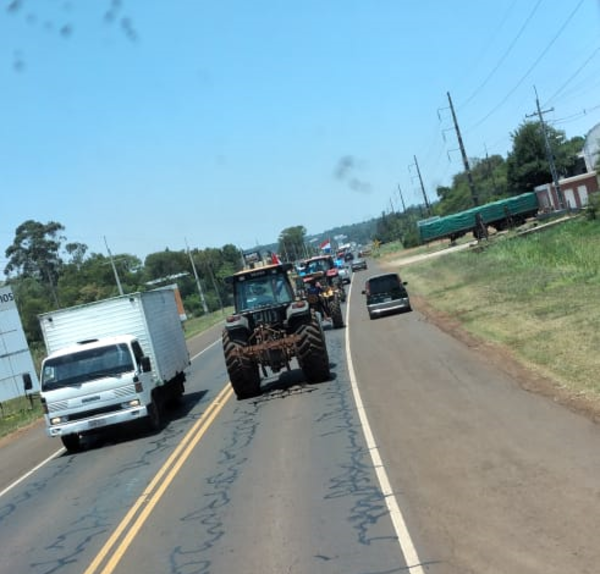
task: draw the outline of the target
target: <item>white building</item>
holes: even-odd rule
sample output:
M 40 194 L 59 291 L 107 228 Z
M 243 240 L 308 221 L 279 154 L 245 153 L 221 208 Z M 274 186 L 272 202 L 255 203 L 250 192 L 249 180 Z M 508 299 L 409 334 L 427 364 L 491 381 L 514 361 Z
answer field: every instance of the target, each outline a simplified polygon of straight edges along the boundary
M 25 379 L 31 380 L 32 388 L 26 392 L 39 392 L 39 382 L 20 319 L 12 290 L 9 286 L 0 287 L 0 403 L 26 394 L 24 384 Z

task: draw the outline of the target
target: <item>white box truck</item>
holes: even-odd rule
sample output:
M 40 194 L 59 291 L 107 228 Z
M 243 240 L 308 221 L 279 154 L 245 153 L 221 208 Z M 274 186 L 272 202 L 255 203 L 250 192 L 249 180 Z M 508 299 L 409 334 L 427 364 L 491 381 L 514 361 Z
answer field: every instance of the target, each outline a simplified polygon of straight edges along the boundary
M 47 353 L 42 363 L 40 380 L 41 398 L 45 414 L 47 434 L 51 437 L 59 436 L 67 449 L 74 452 L 80 449 L 82 435 L 100 431 L 106 427 L 144 419 L 150 428 L 156 430 L 161 428 L 161 414 L 164 405 L 179 398 L 184 392 L 185 370 L 191 363 L 173 289 L 158 289 L 152 291 L 134 293 L 41 314 L 39 318 Z

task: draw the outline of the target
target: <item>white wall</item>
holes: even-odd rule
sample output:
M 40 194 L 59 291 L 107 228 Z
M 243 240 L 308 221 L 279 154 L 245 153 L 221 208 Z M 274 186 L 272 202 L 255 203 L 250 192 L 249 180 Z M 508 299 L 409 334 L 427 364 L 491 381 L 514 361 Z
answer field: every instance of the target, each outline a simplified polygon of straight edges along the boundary
M 33 385 L 33 392 L 39 391 L 38 379 L 24 333 L 12 290 L 9 286 L 0 287 L 0 402 L 25 395 L 22 376 L 25 372 L 30 374 Z

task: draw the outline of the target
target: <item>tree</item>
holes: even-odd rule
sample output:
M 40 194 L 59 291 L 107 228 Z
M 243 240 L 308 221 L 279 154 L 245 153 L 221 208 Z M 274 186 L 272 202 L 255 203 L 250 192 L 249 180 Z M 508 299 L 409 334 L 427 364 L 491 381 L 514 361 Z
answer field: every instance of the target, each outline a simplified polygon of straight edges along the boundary
M 4 272 L 7 276 L 12 273 L 16 273 L 23 277 L 32 278 L 49 287 L 57 305 L 58 297 L 55 288 L 63 262 L 59 254 L 63 237 L 57 234 L 65 229 L 62 224 L 52 221 L 45 224 L 32 220 L 28 220 L 16 228 L 14 243 L 6 249 L 5 254 L 8 260 Z
M 157 252 L 148 255 L 145 260 L 144 264 L 145 274 L 148 280 L 158 280 L 182 273 L 192 273 L 191 264 L 187 253 L 183 251 L 171 251 L 167 249 L 165 251 Z
M 304 258 L 306 253 L 305 243 L 306 233 L 306 228 L 301 225 L 289 227 L 281 231 L 278 240 L 279 248 L 279 252 L 281 256 L 289 261 L 295 261 Z
M 507 158 L 507 183 L 509 192 L 514 195 L 533 190 L 536 186 L 546 184 L 552 181 L 552 176 L 548 159 L 541 122 L 525 122 L 511 135 L 513 142 L 513 148 Z M 546 131 L 550 148 L 554 158 L 555 167 L 560 178 L 570 174 L 577 162 L 577 152 L 581 151 L 579 144 L 580 137 L 567 142 L 564 132 L 556 129 L 551 126 L 546 126 Z

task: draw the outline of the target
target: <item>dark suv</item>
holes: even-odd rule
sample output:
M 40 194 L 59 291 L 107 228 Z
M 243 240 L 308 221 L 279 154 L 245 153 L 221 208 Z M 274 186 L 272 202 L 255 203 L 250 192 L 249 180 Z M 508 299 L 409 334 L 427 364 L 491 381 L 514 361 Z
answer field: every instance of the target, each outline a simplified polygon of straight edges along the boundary
M 409 297 L 405 287 L 407 283 L 401 280 L 397 273 L 387 273 L 379 275 L 373 276 L 368 279 L 365 284 L 365 288 L 362 292 L 366 297 L 366 304 L 370 319 L 386 314 L 398 312 L 408 312 L 412 310 Z

